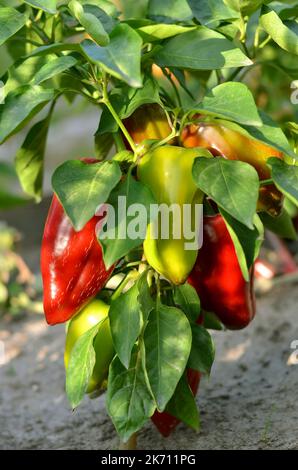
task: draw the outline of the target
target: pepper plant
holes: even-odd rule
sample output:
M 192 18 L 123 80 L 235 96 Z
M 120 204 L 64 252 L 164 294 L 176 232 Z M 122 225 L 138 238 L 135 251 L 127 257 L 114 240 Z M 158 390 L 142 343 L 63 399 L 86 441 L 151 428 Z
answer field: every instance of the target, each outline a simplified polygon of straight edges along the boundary
M 61 153 L 65 159 L 52 176 L 54 196 L 45 228 L 41 254 L 45 314 L 49 325 L 68 321 L 65 356 L 67 394 L 72 408 L 76 408 L 86 393 L 94 397 L 106 390 L 107 410 L 122 441 L 132 441 L 136 432 L 151 418 L 163 435 L 169 435 L 180 420 L 196 430 L 201 426 L 195 398 L 201 375 L 209 376 L 214 358 L 214 345 L 208 329 L 238 329 L 248 325 L 254 316 L 253 267 L 262 243 L 264 227 L 290 238 L 296 237 L 291 219 L 284 206 L 284 196 L 298 205 L 297 128 L 295 121 L 295 84 L 298 48 L 297 21 L 298 1 L 229 0 L 207 1 L 183 0 L 125 0 L 121 1 L 97 0 L 42 0 L 0 1 L 0 45 L 12 62 L 3 76 L 4 98 L 0 108 L 0 143 L 26 128 L 27 134 L 15 157 L 16 171 L 24 192 L 38 203 L 42 199 L 44 158 L 47 136 L 58 101 L 65 100 L 70 108 L 77 94 L 98 109 L 98 129 L 91 129 L 85 139 L 94 138 L 94 155 L 88 159 Z M 204 215 L 199 231 L 204 233 L 203 246 L 186 249 L 186 237 L 175 238 L 171 230 L 168 237 L 152 236 L 151 227 L 160 225 L 149 209 L 152 204 L 189 205 L 191 227 L 196 203 L 202 205 Z M 262 104 L 260 89 L 262 75 L 271 76 L 278 91 L 286 84 L 290 111 L 277 122 L 267 112 L 277 114 L 269 99 Z M 136 217 L 132 208 L 140 204 L 145 210 Z M 129 209 L 124 214 L 118 209 L 123 200 Z M 129 236 L 129 228 L 134 227 L 137 236 Z M 115 224 L 106 224 L 112 212 Z M 173 216 L 170 229 L 177 225 Z

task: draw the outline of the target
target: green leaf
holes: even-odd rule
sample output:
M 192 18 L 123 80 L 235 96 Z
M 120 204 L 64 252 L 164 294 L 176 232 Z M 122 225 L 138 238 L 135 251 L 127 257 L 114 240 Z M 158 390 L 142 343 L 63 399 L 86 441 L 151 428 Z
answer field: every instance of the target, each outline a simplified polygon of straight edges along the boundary
M 174 294 L 174 299 L 175 305 L 181 309 L 185 313 L 188 318 L 189 322 L 196 322 L 200 314 L 201 307 L 200 306 L 200 300 L 196 291 L 190 284 L 185 283 L 185 284 L 175 287 Z
M 247 228 L 247 227 L 235 219 L 222 209 L 219 210 L 224 219 L 229 233 L 232 239 L 243 276 L 246 281 L 249 282 L 250 278 L 249 270 L 255 259 L 264 238 L 264 232 L 262 224 L 258 224 L 257 215 L 254 217 L 256 224 L 252 230 Z
M 38 86 L 28 86 L 26 87 L 20 88 L 8 94 L 3 105 L 0 106 L 0 120 L 1 124 L 0 133 L 0 143 L 3 143 L 8 137 L 17 132 L 36 114 L 51 100 L 56 96 L 54 90 L 44 89 Z
M 220 322 L 219 318 L 212 312 L 204 311 L 203 314 L 203 326 L 207 329 L 217 330 L 220 331 L 225 329 L 224 325 Z
M 34 85 L 38 85 L 43 82 L 55 76 L 72 67 L 77 63 L 77 59 L 69 55 L 67 56 L 57 57 L 44 65 L 36 74 L 31 82 Z
M 80 0 L 80 4 L 84 5 L 84 9 L 90 6 L 94 6 L 99 7 L 108 15 L 113 18 L 117 18 L 118 17 L 120 12 L 117 9 L 116 5 L 110 0 Z
M 149 0 L 148 16 L 154 19 L 170 19 L 180 21 L 187 20 L 191 19 L 192 15 L 191 10 L 186 0 L 162 0 L 164 1 L 156 0 Z
M 198 187 L 230 215 L 250 229 L 253 229 L 253 220 L 256 210 L 259 191 L 259 179 L 256 170 L 250 165 L 246 163 L 238 161 L 231 161 L 220 158 L 209 159 L 202 157 L 195 160 L 193 168 L 193 178 Z
M 298 15 L 298 4 L 294 5 L 288 4 L 278 4 L 274 2 L 274 4 L 270 6 L 277 12 L 279 17 L 283 20 L 287 20 L 291 18 L 295 19 Z
M 259 112 L 263 122 L 263 126 L 258 128 L 249 126 L 244 126 L 244 127 L 252 137 L 265 143 L 296 159 L 298 159 L 298 156 L 294 152 L 291 147 L 286 136 L 278 124 L 277 124 L 268 116 L 262 111 Z
M 192 332 L 192 345 L 188 363 L 188 367 L 203 373 L 210 375 L 211 368 L 214 361 L 215 353 L 215 347 L 211 336 L 208 332 L 203 326 L 195 324 L 191 324 Z
M 27 4 L 39 9 L 41 9 L 47 13 L 53 14 L 57 13 L 57 8 L 56 10 L 57 4 L 57 0 L 22 0 Z
M 66 393 L 69 401 L 73 409 L 78 406 L 86 392 L 95 364 L 96 358 L 93 343 L 95 337 L 98 332 L 101 321 L 99 323 L 83 334 L 77 341 L 72 349 L 69 364 L 66 373 Z
M 124 365 L 127 369 L 130 363 L 132 349 L 140 332 L 141 325 L 140 305 L 138 301 L 139 293 L 137 282 L 130 289 L 111 302 L 109 313 L 111 332 L 115 349 L 118 356 L 123 365 Z
M 238 12 L 231 8 L 222 0 L 199 0 L 201 1 L 193 0 L 188 0 L 188 4 L 189 4 L 196 19 L 202 24 L 208 26 L 217 26 L 219 22 L 224 21 L 238 19 L 240 16 Z
M 53 60 L 55 60 L 56 56 L 52 54 L 51 56 L 50 54 L 46 56 L 42 56 L 30 57 L 26 59 L 15 62 L 8 70 L 8 76 L 7 80 L 5 84 L 5 95 L 19 87 L 27 85 L 34 80 L 35 75 L 37 74 L 40 69 Z
M 114 140 L 113 135 L 112 133 L 106 133 L 104 134 L 96 134 L 95 137 L 94 143 L 95 151 L 95 155 L 97 159 L 105 159 L 106 157 L 109 153 L 111 149 L 114 144 Z
M 129 368 L 125 368 L 117 356 L 112 361 L 109 372 L 107 396 L 107 409 L 117 431 L 123 441 L 126 442 L 132 434 L 142 428 L 145 423 L 153 414 L 155 410 L 155 404 L 152 396 L 147 384 L 147 380 L 140 355 L 135 347 L 134 347 Z
M 89 12 L 84 11 L 84 9 L 80 2 L 76 0 L 71 0 L 68 5 L 68 7 L 73 15 L 78 21 L 85 29 L 87 33 L 91 36 L 98 45 L 102 46 L 106 46 L 109 42 L 109 37 L 102 24 L 99 18 L 93 14 Z
M 46 142 L 49 125 L 49 119 L 47 118 L 38 122 L 31 128 L 24 141 L 21 147 L 17 152 L 15 161 L 17 173 L 23 190 L 29 195 L 35 198 L 38 203 L 41 199 L 42 194 L 43 172 L 43 164 Z
M 267 160 L 267 164 L 271 169 L 272 174 L 272 178 L 275 184 L 280 191 L 284 194 L 298 207 L 298 166 L 287 165 L 283 160 L 276 158 L 272 157 Z
M 187 318 L 182 311 L 176 308 L 159 304 L 150 314 L 144 334 L 144 342 L 146 354 L 146 368 L 151 388 L 156 401 L 158 410 L 163 411 L 171 398 L 180 379 L 185 369 L 189 357 L 191 346 L 191 329 Z
M 137 282 L 138 291 L 139 293 L 138 298 L 138 302 L 140 306 L 141 310 L 142 318 L 142 326 L 145 324 L 151 311 L 152 311 L 155 305 L 155 303 L 150 293 L 150 288 L 148 284 L 148 271 L 144 271 L 146 272 L 142 273 Z
M 145 78 L 143 87 L 136 89 L 130 87 L 114 88 L 109 97 L 112 105 L 119 116 L 122 120 L 132 115 L 136 109 L 145 104 L 156 103 L 161 105 L 161 101 L 159 95 L 158 87 L 155 81 L 150 78 Z M 116 132 L 118 129 L 118 125 L 108 109 L 105 107 L 102 113 L 98 129 L 96 135 L 101 135 L 110 132 Z
M 197 105 L 195 110 L 200 113 L 207 114 L 218 117 L 235 121 L 240 124 L 244 124 L 254 126 L 263 126 L 252 94 L 246 85 L 236 82 L 228 82 L 219 85 L 212 89 L 204 98 L 201 104 Z
M 57 54 L 66 51 L 73 51 L 77 52 L 82 53 L 81 49 L 79 44 L 73 43 L 54 43 L 56 44 L 51 44 L 35 48 L 27 57 L 31 57 L 40 56 L 51 54 Z
M 53 188 L 71 221 L 76 231 L 80 231 L 85 225 L 95 214 L 98 207 L 106 202 L 112 189 L 116 186 L 121 177 L 121 172 L 117 162 L 110 161 L 88 164 L 78 160 L 69 160 L 58 167 L 55 171 L 52 178 L 52 184 Z
M 144 42 L 153 42 L 158 41 L 162 39 L 166 39 L 192 30 L 197 28 L 194 26 L 184 26 L 176 24 L 152 23 L 154 24 L 145 25 L 138 28 L 137 27 L 137 31 L 142 38 Z
M 295 204 L 294 204 L 286 197 L 285 196 L 283 207 L 284 209 L 290 217 L 292 219 L 294 219 L 298 214 L 298 209 Z
M 265 228 L 271 231 L 277 235 L 282 238 L 286 238 L 290 240 L 297 240 L 297 233 L 295 227 L 291 218 L 287 211 L 283 209 L 280 215 L 276 217 L 273 217 L 268 214 L 264 212 L 259 214 L 260 218 L 264 224 Z
M 200 427 L 200 419 L 198 409 L 196 405 L 195 399 L 191 389 L 188 383 L 185 375 L 183 375 L 178 384 L 176 388 L 175 392 L 173 396 L 169 402 L 166 408 L 166 412 L 180 420 L 193 429 L 197 431 Z
M 108 268 L 134 248 L 142 244 L 146 236 L 146 230 L 150 217 L 150 205 L 155 202 L 150 190 L 140 182 L 136 181 L 130 174 L 119 184 L 111 194 L 108 202 L 111 207 L 107 214 L 106 223 L 102 225 L 101 230 L 98 237 L 103 250 L 105 266 Z
M 131 151 L 127 150 L 121 150 L 113 156 L 113 160 L 115 161 L 122 162 L 128 162 L 133 163 L 134 159 L 134 155 Z M 108 134 L 103 134 L 106 135 Z
M 196 70 L 207 70 L 246 66 L 253 64 L 250 59 L 244 55 L 240 49 L 236 47 L 233 43 L 220 34 L 203 26 L 199 26 L 194 30 L 183 34 L 168 40 L 161 49 L 157 49 L 154 58 L 157 64 L 162 67 L 171 67 L 184 68 Z
M 280 47 L 285 50 L 293 54 L 298 55 L 298 35 L 284 24 L 275 11 L 269 9 L 268 7 L 264 6 L 262 9 L 262 13 L 260 17 L 260 24 L 265 30 Z
M 117 22 L 113 17 L 105 12 L 104 9 L 100 8 L 94 4 L 84 4 L 84 11 L 93 15 L 100 21 L 105 31 L 110 34 L 114 28 L 116 26 Z
M 268 116 L 262 111 L 259 111 L 259 113 L 263 123 L 263 125 L 257 127 L 244 125 L 240 126 L 237 124 L 230 121 L 224 121 L 218 120 L 218 123 L 221 124 L 238 132 L 249 138 L 252 138 L 259 141 L 263 142 L 268 145 L 288 155 L 297 160 L 298 157 L 292 149 L 285 135 L 279 126 Z
M 137 88 L 142 86 L 141 67 L 141 53 L 142 41 L 139 35 L 131 28 L 125 24 L 121 24 L 116 26 L 110 35 L 110 43 L 105 47 L 101 47 L 89 40 L 86 40 L 81 43 L 81 47 L 87 58 L 87 59 L 96 64 L 101 66 L 104 70 L 117 78 L 126 82 L 132 87 Z
M 28 18 L 28 14 L 23 14 L 13 8 L 7 7 L 0 7 L 0 47 L 8 39 L 12 36 L 24 26 Z
M 270 0 L 269 1 L 263 0 L 225 0 L 225 3 L 229 6 L 237 11 L 241 12 L 243 16 L 250 15 L 257 10 L 258 10 L 263 3 L 270 3 Z
M 243 16 L 250 15 L 260 8 L 264 2 L 265 4 L 266 0 L 236 0 L 238 1 L 240 5 L 240 9 Z M 267 2 L 268 3 L 270 3 L 270 0 Z

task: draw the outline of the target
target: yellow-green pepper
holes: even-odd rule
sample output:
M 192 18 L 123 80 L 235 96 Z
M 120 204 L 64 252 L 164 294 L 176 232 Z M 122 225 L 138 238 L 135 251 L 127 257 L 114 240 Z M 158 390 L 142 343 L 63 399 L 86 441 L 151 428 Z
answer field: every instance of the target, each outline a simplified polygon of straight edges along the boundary
M 155 237 L 153 229 L 155 222 L 151 221 L 147 229 L 146 238 L 144 242 L 144 254 L 149 264 L 159 273 L 174 284 L 181 284 L 185 282 L 196 261 L 198 249 L 186 249 L 184 244 L 190 241 L 184 238 L 184 225 L 188 224 L 191 232 L 195 234 L 195 204 L 201 204 L 203 200 L 203 194 L 194 183 L 192 176 L 192 168 L 195 158 L 203 155 L 209 157 L 209 152 L 199 149 L 188 149 L 172 146 L 162 146 L 146 153 L 139 162 L 137 174 L 140 181 L 149 187 L 158 205 L 166 204 L 168 208 L 175 203 L 180 209 L 181 217 L 179 221 L 173 217 L 170 218 L 168 239 L 162 238 L 161 225 L 160 215 L 157 224 L 158 231 Z M 191 212 L 190 220 L 184 220 L 183 204 L 190 204 Z M 182 236 L 178 239 L 174 237 L 174 226 L 180 230 Z
M 101 300 L 93 300 L 75 316 L 73 317 L 68 326 L 66 337 L 64 360 L 66 370 L 67 370 L 72 350 L 75 344 L 83 334 L 100 322 L 99 330 L 94 340 L 94 348 L 96 356 L 96 361 L 92 375 L 87 388 L 87 394 L 101 388 L 108 375 L 109 366 L 115 353 L 110 330 L 110 326 L 108 314 L 109 306 Z

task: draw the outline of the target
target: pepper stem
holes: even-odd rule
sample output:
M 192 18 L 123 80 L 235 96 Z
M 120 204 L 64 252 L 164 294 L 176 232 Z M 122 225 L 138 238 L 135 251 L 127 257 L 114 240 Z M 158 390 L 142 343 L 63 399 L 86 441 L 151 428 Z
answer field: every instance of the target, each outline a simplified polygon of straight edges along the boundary
M 131 435 L 127 442 L 120 442 L 119 449 L 120 450 L 136 450 L 137 448 L 137 433 L 135 433 Z
M 134 270 L 132 270 L 125 276 L 116 289 L 112 295 L 111 298 L 112 301 L 117 299 L 122 293 L 122 292 L 126 286 L 131 280 L 136 279 L 139 275 L 138 271 Z

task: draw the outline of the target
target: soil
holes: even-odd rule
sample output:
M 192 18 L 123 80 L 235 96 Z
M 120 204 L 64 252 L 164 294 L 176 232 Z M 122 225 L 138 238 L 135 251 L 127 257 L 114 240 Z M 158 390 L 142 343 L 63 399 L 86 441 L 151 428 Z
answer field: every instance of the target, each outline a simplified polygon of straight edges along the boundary
M 215 363 L 210 378 L 202 380 L 198 397 L 201 416 L 201 430 L 197 433 L 180 425 L 168 439 L 162 438 L 150 422 L 139 434 L 138 448 L 145 449 L 298 449 L 298 411 L 297 400 L 298 370 L 291 343 L 298 339 L 297 307 L 298 293 L 293 287 L 285 286 L 258 299 L 258 313 L 252 324 L 243 331 L 215 332 L 214 337 L 217 350 Z M 105 410 L 105 395 L 93 400 L 86 397 L 78 409 L 73 413 L 67 402 L 64 391 L 63 345 L 64 341 L 64 326 L 48 327 L 41 316 L 36 315 L 20 321 L 3 320 L 0 324 L 0 339 L 5 345 L 5 363 L 0 368 L 0 449 L 116 449 L 119 443 L 112 424 Z

